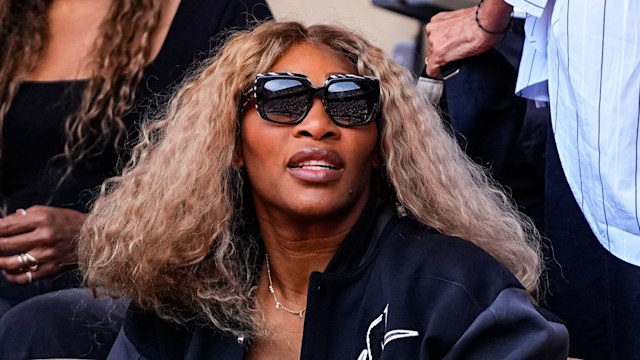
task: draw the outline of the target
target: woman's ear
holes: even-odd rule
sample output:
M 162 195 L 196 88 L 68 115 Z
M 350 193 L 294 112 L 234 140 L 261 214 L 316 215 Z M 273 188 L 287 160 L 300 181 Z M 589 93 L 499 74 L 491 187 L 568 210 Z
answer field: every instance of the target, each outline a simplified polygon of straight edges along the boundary
M 379 155 L 375 155 L 372 161 L 372 168 L 377 170 L 378 169 L 380 168 L 380 163 L 381 163 Z
M 235 154 L 234 158 L 233 163 L 237 168 L 242 168 L 244 165 L 244 160 L 241 151 L 239 151 Z
M 236 129 L 236 137 L 233 162 L 233 165 L 239 169 L 243 168 L 244 166 L 244 159 L 242 151 L 242 144 L 243 144 L 241 128 L 240 127 Z
M 372 168 L 378 170 L 376 169 L 380 169 L 382 161 L 381 160 L 382 154 L 381 156 L 380 149 L 380 144 L 376 145 L 375 154 L 373 155 L 372 162 Z

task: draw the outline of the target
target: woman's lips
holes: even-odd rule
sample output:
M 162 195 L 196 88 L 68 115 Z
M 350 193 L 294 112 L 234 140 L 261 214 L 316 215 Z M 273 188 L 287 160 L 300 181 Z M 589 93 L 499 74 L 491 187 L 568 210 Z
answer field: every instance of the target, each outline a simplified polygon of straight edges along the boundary
M 314 183 L 325 183 L 337 180 L 343 174 L 344 163 L 339 154 L 331 150 L 312 148 L 304 148 L 291 157 L 287 165 L 287 170 L 290 175 L 299 180 Z

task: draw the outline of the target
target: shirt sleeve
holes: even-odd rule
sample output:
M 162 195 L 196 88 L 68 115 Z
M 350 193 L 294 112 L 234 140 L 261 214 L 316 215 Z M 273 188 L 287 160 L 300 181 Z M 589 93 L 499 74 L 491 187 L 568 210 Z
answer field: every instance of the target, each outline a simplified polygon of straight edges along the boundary
M 538 18 L 542 16 L 543 11 L 547 5 L 548 0 L 506 0 L 504 1 L 515 7 L 517 7 L 529 14 Z
M 437 106 L 442 96 L 444 87 L 444 81 L 442 80 L 431 78 L 426 76 L 426 74 L 422 74 L 418 79 L 417 88 L 420 94 L 426 98 L 432 105 Z
M 447 360 L 460 359 L 511 359 L 515 360 L 532 359 L 567 359 L 569 338 L 567 328 L 556 319 L 547 318 L 532 305 L 524 289 L 512 288 L 507 288 L 500 293 L 489 307 L 482 312 L 477 317 L 453 346 L 443 359 Z
M 525 37 L 516 86 L 516 94 L 520 96 L 541 102 L 549 102 L 548 79 L 549 77 L 547 51 L 549 30 L 552 12 L 551 3 L 537 16 L 527 14 L 525 25 Z

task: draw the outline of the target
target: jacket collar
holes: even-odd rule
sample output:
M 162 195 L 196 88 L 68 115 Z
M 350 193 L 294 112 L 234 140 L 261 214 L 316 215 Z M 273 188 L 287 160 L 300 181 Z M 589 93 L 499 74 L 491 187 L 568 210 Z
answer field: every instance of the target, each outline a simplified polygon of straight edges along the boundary
M 327 266 L 324 273 L 329 274 L 347 273 L 355 271 L 363 265 L 373 254 L 378 247 L 381 233 L 393 223 L 398 219 L 394 214 L 393 210 L 375 195 L 369 197 L 362 213 L 339 247 Z

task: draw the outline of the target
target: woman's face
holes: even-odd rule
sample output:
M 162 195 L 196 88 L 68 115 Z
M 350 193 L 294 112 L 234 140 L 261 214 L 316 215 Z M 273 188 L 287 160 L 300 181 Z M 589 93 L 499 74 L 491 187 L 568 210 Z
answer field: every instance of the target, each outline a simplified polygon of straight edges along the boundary
M 247 107 L 241 124 L 242 138 L 240 164 L 246 169 L 258 217 L 275 216 L 300 223 L 339 219 L 356 219 L 364 205 L 369 194 L 372 169 L 378 166 L 377 143 L 377 129 L 375 123 L 349 128 L 339 126 L 332 122 L 325 111 L 320 97 L 316 97 L 309 112 L 299 124 L 278 124 L 264 120 L 253 105 Z M 301 43 L 289 48 L 268 72 L 288 72 L 306 75 L 315 87 L 320 87 L 330 75 L 343 73 L 356 74 L 354 67 L 327 46 L 308 43 Z

